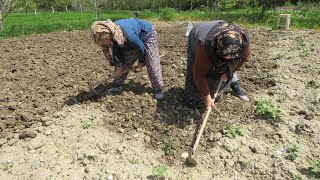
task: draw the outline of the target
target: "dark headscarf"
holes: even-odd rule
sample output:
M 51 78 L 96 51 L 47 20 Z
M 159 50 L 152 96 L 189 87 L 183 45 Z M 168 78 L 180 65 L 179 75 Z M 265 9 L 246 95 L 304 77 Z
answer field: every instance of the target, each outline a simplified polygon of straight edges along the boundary
M 231 77 L 232 79 L 233 72 L 237 65 L 240 63 L 243 50 L 243 36 L 244 32 L 237 26 L 231 23 L 222 22 L 217 25 L 211 28 L 209 31 L 205 41 L 205 46 L 208 57 L 212 60 L 213 65 L 216 72 L 221 75 L 225 73 L 230 81 Z

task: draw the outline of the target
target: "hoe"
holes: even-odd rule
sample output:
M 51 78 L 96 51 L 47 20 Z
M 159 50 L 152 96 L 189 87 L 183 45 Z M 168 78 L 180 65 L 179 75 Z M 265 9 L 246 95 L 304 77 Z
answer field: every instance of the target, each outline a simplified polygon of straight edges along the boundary
M 196 150 L 200 140 L 202 134 L 205 126 L 207 122 L 209 116 L 212 110 L 212 107 L 210 106 L 206 113 L 205 118 L 204 118 L 198 134 L 195 142 L 193 146 L 193 148 L 189 147 L 188 146 L 187 153 L 188 155 L 186 159 L 187 163 L 195 166 L 196 164 L 197 166 L 197 162 L 194 157 Z M 216 91 L 213 98 L 213 102 L 216 98 L 218 93 L 222 82 L 222 77 L 219 81 L 219 83 Z M 185 152 L 184 154 L 186 154 Z

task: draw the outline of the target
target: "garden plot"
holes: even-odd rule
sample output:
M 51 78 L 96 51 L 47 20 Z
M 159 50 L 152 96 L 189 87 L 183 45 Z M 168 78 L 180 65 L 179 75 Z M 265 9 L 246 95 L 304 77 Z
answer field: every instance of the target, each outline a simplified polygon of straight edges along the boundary
M 232 179 L 236 176 L 240 179 L 270 179 L 293 178 L 314 179 L 319 177 L 320 143 L 319 139 L 320 87 L 320 61 L 318 57 L 320 50 L 316 40 L 320 38 L 320 34 L 309 31 L 296 31 L 282 32 L 259 29 L 249 29 L 252 42 L 252 55 L 238 74 L 243 88 L 251 99 L 249 102 L 243 102 L 229 93 L 220 98 L 209 118 L 197 152 L 197 160 L 199 164 L 195 167 L 186 166 L 180 156 L 192 143 L 194 133 L 200 122 L 197 114 L 184 106 L 184 96 L 183 92 L 186 66 L 186 37 L 184 36 L 187 22 L 154 22 L 158 33 L 160 50 L 166 54 L 161 60 L 165 85 L 165 98 L 161 101 L 154 100 L 146 69 L 131 72 L 125 82 L 123 93 L 110 95 L 104 92 L 108 84 L 95 88 L 99 95 L 89 90 L 88 84 L 112 75 L 113 70 L 104 59 L 100 49 L 93 44 L 87 31 L 79 31 L 54 33 L 0 40 L 1 59 L 0 74 L 0 179 L 68 179 L 72 178 L 105 179 L 111 176 L 115 179 L 143 179 L 164 176 L 174 179 Z

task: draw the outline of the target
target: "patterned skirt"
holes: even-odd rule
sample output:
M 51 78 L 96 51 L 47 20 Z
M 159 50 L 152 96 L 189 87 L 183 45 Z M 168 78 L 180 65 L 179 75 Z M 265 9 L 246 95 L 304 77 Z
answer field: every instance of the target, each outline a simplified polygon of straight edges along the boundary
M 161 90 L 164 86 L 160 61 L 159 49 L 158 44 L 158 37 L 156 32 L 154 28 L 153 27 L 153 31 L 151 35 L 146 39 L 145 44 L 145 49 L 146 47 L 145 54 L 145 63 L 147 70 L 149 78 L 151 82 L 152 87 L 154 91 Z M 132 68 L 134 64 L 137 60 L 139 56 L 138 50 L 126 50 L 124 53 L 125 63 L 122 67 L 124 72 L 125 71 Z M 121 76 L 121 77 L 114 79 L 114 83 L 117 87 L 117 85 L 121 85 L 125 80 L 126 79 L 129 72 L 125 73 Z

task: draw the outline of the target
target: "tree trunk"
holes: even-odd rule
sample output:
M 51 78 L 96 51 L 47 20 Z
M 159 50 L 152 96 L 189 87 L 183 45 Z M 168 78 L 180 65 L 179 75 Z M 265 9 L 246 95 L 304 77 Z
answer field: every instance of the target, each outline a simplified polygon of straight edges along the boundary
M 96 14 L 96 20 L 100 19 L 99 18 L 99 9 L 98 8 L 95 10 Z
M 193 0 L 191 0 L 190 3 L 190 11 L 194 10 L 193 9 Z
M 1 16 L 0 19 L 0 31 L 2 31 L 4 27 L 3 26 L 3 21 Z

